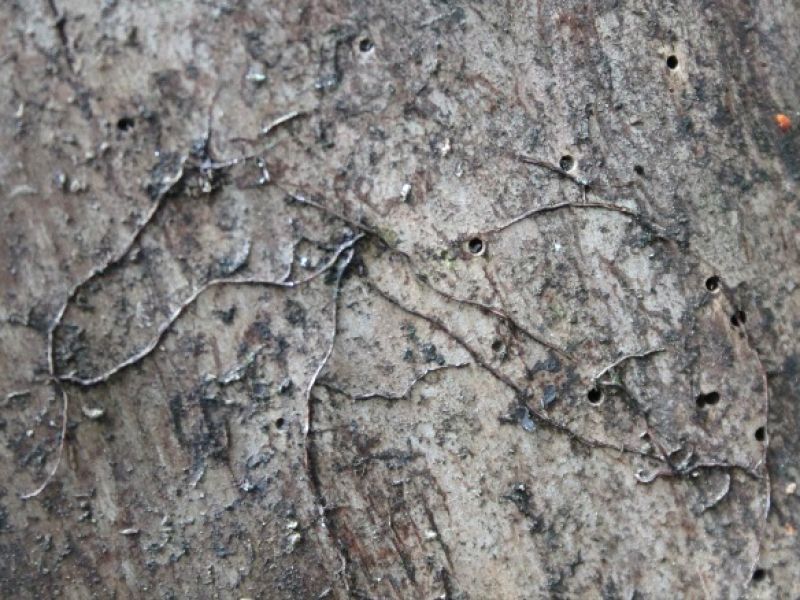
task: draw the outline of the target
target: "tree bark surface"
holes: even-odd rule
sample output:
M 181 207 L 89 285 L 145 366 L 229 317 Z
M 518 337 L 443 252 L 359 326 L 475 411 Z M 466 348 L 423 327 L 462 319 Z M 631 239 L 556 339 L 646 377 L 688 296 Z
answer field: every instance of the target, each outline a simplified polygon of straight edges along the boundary
M 800 382 L 800 112 L 800 5 L 790 0 L 714 2 L 598 1 L 160 1 L 10 0 L 0 4 L 0 587 L 4 597 L 127 598 L 794 598 L 799 596 Z

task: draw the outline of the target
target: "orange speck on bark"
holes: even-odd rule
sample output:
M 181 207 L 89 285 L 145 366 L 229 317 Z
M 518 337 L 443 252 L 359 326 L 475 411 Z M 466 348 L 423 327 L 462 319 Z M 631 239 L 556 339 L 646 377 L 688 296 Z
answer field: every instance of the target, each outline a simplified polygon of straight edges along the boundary
M 775 115 L 774 119 L 776 123 L 782 132 L 787 132 L 791 127 L 792 123 L 790 117 L 781 113 Z

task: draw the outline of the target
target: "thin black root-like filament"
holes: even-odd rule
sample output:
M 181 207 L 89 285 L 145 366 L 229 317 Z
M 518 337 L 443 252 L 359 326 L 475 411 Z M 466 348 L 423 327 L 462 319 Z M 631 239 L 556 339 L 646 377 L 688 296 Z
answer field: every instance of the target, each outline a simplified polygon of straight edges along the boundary
M 323 498 L 321 479 L 314 449 L 314 432 L 313 428 L 314 410 L 314 390 L 320 375 L 329 361 L 334 349 L 338 330 L 339 306 L 343 275 L 351 263 L 355 250 L 350 246 L 341 258 L 337 267 L 332 301 L 331 331 L 327 348 L 325 353 L 319 362 L 307 385 L 304 396 L 306 412 L 303 429 L 304 451 L 304 465 L 315 503 L 319 511 L 319 517 L 323 526 L 328 533 L 332 542 L 336 548 L 342 562 L 343 577 L 346 588 L 349 592 L 349 570 L 350 558 L 346 545 L 341 541 L 335 519 L 328 519 L 326 508 Z

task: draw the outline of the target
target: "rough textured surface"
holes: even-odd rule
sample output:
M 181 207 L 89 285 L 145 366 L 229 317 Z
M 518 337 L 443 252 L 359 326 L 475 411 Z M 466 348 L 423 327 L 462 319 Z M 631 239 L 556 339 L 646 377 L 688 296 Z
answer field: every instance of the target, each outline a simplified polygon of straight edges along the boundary
M 0 215 L 0 587 L 15 597 L 426 598 L 792 598 L 800 594 L 798 569 L 800 337 L 799 91 L 800 10 L 794 2 L 358 2 L 156 1 L 11 0 L 0 5 Z M 780 112 L 796 122 L 784 131 L 774 119 Z

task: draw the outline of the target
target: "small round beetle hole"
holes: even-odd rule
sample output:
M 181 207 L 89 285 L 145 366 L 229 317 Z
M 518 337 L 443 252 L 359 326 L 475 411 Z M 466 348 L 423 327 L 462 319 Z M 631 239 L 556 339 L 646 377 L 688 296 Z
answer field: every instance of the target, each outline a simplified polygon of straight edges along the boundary
M 587 398 L 588 402 L 594 405 L 598 404 L 602 401 L 603 395 L 601 390 L 597 388 L 591 388 L 587 393 Z
M 118 130 L 123 131 L 129 131 L 134 128 L 135 122 L 133 118 L 125 116 L 119 119 L 117 125 Z
M 559 164 L 560 168 L 564 171 L 571 171 L 575 166 L 575 162 L 574 158 L 570 155 L 565 155 L 560 158 Z
M 703 408 L 708 405 L 714 405 L 718 403 L 720 398 L 719 393 L 715 391 L 704 394 L 699 394 L 696 399 L 696 403 L 699 408 Z
M 757 441 L 762 442 L 765 440 L 766 436 L 766 432 L 765 427 L 764 428 L 763 426 L 756 429 L 754 436 Z
M 476 237 L 469 240 L 467 244 L 467 247 L 470 253 L 476 256 L 482 255 L 485 249 L 485 245 L 482 239 Z
M 673 70 L 677 68 L 679 63 L 677 56 L 673 55 L 669 55 L 671 56 L 668 56 L 666 61 L 667 67 L 671 70 Z
M 285 421 L 283 417 L 276 418 L 275 425 L 277 429 L 281 429 L 285 426 Z
M 737 310 L 731 317 L 731 323 L 733 327 L 738 327 L 746 322 L 746 316 L 745 312 L 741 310 Z
M 706 289 L 711 292 L 715 292 L 719 291 L 720 287 L 720 282 L 719 277 L 715 275 L 708 278 L 705 283 Z
M 634 171 L 637 175 L 642 176 L 644 176 L 645 170 L 643 166 L 641 165 L 635 165 L 634 167 Z
M 765 579 L 766 575 L 766 570 L 762 568 L 756 568 L 753 573 L 752 578 L 753 581 L 757 582 L 762 581 Z
M 374 47 L 374 44 L 371 39 L 367 38 L 363 38 L 359 43 L 359 50 L 364 53 L 371 51 Z

